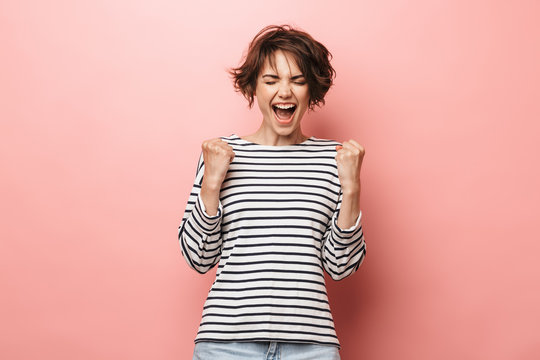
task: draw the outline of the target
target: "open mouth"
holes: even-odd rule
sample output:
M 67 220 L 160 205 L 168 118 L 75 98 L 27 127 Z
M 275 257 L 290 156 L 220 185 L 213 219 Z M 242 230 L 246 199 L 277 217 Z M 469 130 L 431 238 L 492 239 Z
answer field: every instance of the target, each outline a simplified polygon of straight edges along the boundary
M 297 107 L 293 104 L 290 104 L 286 105 L 272 105 L 273 111 L 278 122 L 285 124 L 286 124 L 292 121 L 293 116 Z

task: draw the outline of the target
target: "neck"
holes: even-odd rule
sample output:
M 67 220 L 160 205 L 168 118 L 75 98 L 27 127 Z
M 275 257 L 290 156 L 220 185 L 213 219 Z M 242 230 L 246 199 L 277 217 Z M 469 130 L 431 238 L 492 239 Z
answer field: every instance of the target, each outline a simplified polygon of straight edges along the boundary
M 253 134 L 243 137 L 245 140 L 256 143 L 262 145 L 278 146 L 282 146 L 296 144 L 301 143 L 308 139 L 308 137 L 302 133 L 300 128 L 296 129 L 293 133 L 286 135 L 282 135 L 278 134 L 273 131 L 269 131 L 263 127 L 261 127 Z

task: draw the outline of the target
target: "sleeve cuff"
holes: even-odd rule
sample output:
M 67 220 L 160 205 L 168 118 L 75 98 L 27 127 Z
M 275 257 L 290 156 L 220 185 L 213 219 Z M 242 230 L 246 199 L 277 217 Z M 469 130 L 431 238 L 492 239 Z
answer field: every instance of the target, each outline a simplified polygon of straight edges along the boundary
M 349 238 L 353 236 L 355 232 L 361 225 L 360 226 L 361 222 L 362 212 L 361 209 L 354 225 L 346 229 L 342 229 L 338 226 L 337 221 L 339 213 L 340 212 L 336 212 L 333 217 L 332 221 L 332 225 L 336 234 L 337 235 L 341 238 Z
M 210 221 L 214 220 L 218 220 L 221 218 L 222 214 L 222 209 L 223 209 L 222 205 L 220 201 L 218 201 L 218 210 L 216 215 L 212 216 L 210 216 L 206 211 L 206 207 L 205 209 L 204 203 L 199 195 L 197 199 L 198 204 L 201 211 L 201 214 L 206 218 L 204 219 Z

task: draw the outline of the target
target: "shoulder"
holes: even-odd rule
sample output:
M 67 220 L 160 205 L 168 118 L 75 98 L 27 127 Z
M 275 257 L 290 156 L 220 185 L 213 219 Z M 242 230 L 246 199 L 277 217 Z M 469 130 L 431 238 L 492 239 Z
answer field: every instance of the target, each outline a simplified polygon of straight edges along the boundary
M 245 141 L 235 134 L 230 134 L 232 135 L 224 136 L 220 136 L 219 138 L 224 141 L 231 145 L 239 144 L 245 142 Z
M 309 149 L 316 152 L 322 152 L 326 153 L 329 152 L 336 153 L 336 146 L 343 144 L 335 140 L 331 139 L 318 138 L 312 136 L 302 144 L 305 149 Z
M 231 134 L 227 136 L 222 136 L 218 137 L 221 138 L 223 140 L 228 141 L 240 139 L 241 138 L 237 135 L 235 134 Z
M 338 145 L 342 145 L 341 143 L 335 140 L 331 139 L 318 138 L 313 136 L 306 141 L 307 146 L 308 145 L 328 146 L 332 146 L 334 147 Z

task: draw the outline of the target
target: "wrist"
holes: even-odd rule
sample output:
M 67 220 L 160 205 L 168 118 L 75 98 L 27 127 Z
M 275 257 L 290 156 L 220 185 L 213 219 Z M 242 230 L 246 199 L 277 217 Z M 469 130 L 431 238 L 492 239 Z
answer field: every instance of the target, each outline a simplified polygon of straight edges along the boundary
M 355 183 L 357 184 L 343 184 L 342 183 L 341 190 L 344 196 L 359 196 L 361 188 L 360 183 Z
M 201 199 L 205 209 L 205 212 L 210 216 L 214 216 L 217 214 L 219 205 L 219 197 L 220 193 L 218 188 L 218 191 L 210 189 L 203 184 L 201 188 L 200 195 L 200 199 Z
M 208 192 L 213 193 L 219 193 L 221 188 L 221 182 L 210 178 L 205 176 L 203 176 L 203 180 L 201 186 L 201 190 L 204 189 Z

